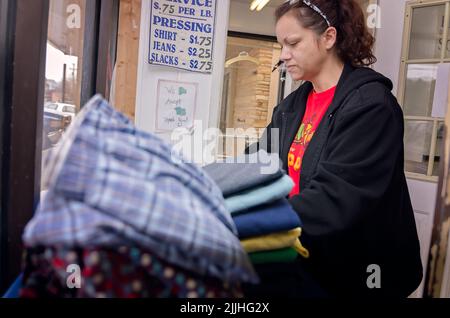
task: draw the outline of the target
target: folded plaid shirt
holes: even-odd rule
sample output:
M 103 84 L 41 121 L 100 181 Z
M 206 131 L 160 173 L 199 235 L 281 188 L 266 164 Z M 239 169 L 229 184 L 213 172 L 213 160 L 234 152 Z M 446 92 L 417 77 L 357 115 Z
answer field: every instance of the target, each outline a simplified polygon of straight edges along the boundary
M 63 138 L 60 145 L 49 155 L 45 163 L 43 180 L 48 190 L 42 197 L 35 215 L 26 228 L 23 238 L 26 245 L 30 247 L 42 245 L 46 246 L 111 247 L 125 244 L 144 247 L 168 262 L 203 275 L 213 276 L 229 282 L 256 282 L 257 278 L 252 266 L 236 235 L 237 231 L 229 213 L 225 208 L 222 193 L 215 183 L 198 167 L 185 161 L 158 137 L 136 129 L 126 117 L 112 108 L 99 96 L 95 96 L 81 111 Z

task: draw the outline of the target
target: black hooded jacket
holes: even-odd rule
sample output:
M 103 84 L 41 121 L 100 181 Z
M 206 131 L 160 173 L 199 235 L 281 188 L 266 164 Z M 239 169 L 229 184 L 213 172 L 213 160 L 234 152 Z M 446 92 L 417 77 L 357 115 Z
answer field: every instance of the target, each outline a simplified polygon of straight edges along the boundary
M 303 222 L 302 244 L 309 249 L 311 257 L 300 263 L 329 294 L 336 296 L 383 296 L 406 297 L 418 287 L 422 278 L 422 270 L 418 237 L 404 171 L 404 157 L 403 136 L 404 128 L 402 111 L 391 91 L 392 83 L 389 79 L 369 68 L 356 68 L 346 65 L 339 81 L 333 101 L 315 133 L 304 155 L 301 170 L 300 193 L 289 200 Z M 288 152 L 301 123 L 312 84 L 308 81 L 291 94 L 274 109 L 272 120 L 258 145 L 270 152 L 278 152 L 286 172 Z M 274 266 L 268 271 L 270 277 L 262 277 L 263 284 L 270 281 L 285 285 L 273 288 L 291 292 L 289 296 L 296 296 L 295 287 L 286 285 L 299 283 L 293 277 L 297 264 L 289 269 Z M 278 128 L 278 139 L 271 128 Z M 381 279 L 377 285 L 377 267 Z

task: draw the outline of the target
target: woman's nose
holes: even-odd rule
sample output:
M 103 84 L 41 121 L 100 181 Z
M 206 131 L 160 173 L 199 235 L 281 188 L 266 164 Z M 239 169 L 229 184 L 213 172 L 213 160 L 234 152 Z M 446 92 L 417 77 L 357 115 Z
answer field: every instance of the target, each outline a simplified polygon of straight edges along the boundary
M 284 47 L 285 48 L 282 48 L 280 56 L 280 61 L 281 59 L 284 63 L 285 61 L 290 59 L 291 55 L 288 49 Z

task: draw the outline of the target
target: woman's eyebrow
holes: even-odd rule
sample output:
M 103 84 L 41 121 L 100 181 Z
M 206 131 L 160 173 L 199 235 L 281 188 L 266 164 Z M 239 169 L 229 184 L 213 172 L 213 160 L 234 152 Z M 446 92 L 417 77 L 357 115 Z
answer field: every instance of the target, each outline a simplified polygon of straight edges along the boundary
M 277 39 L 277 43 L 281 45 L 284 43 L 286 43 L 290 42 L 294 40 L 298 40 L 301 39 L 301 36 L 297 35 L 289 35 L 285 37 L 281 41 Z
M 290 35 L 287 36 L 280 40 L 277 39 L 277 42 L 281 45 L 291 42 L 294 38 L 296 36 Z
M 285 37 L 284 41 L 287 42 L 294 41 L 292 40 L 297 40 L 301 39 L 301 36 L 297 35 L 290 35 L 286 37 Z

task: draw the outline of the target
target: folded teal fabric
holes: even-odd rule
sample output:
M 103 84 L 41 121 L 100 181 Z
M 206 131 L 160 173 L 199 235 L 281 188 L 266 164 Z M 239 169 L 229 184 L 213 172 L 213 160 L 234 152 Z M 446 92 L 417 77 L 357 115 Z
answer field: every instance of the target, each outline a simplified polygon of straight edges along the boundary
M 282 177 L 284 174 L 280 167 L 280 161 L 277 154 L 269 154 L 261 149 L 259 152 L 248 155 L 243 155 L 236 158 L 229 158 L 225 161 L 221 162 L 217 162 L 203 167 L 207 174 L 214 180 L 221 190 L 225 198 L 229 197 L 243 191 L 268 184 Z
M 232 213 L 238 213 L 259 205 L 272 202 L 279 199 L 286 197 L 290 192 L 294 185 L 294 183 L 288 175 L 284 175 L 284 176 L 269 184 L 264 186 L 256 187 L 256 188 L 241 192 L 240 193 L 225 199 L 225 205 L 228 210 Z

